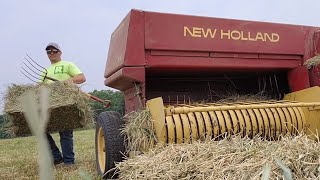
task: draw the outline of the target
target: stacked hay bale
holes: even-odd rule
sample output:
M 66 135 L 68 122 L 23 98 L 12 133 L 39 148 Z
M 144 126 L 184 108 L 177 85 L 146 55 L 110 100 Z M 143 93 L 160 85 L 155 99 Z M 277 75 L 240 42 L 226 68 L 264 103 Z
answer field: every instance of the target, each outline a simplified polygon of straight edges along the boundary
M 320 179 L 320 140 L 315 141 L 302 134 L 295 137 L 289 135 L 281 138 L 277 141 L 270 141 L 262 140 L 261 137 L 247 138 L 242 138 L 236 135 L 229 138 L 218 141 L 208 140 L 204 142 L 197 141 L 190 144 L 176 144 L 162 145 L 156 144 L 157 140 L 152 125 L 152 121 L 148 110 L 138 111 L 128 114 L 125 126 L 122 132 L 127 136 L 129 157 L 124 161 L 117 164 L 116 166 L 119 179 L 261 179 L 263 174 L 268 174 L 264 177 L 270 177 L 270 179 L 283 179 L 281 178 L 294 179 Z M 255 101 L 257 97 L 250 98 L 246 97 L 235 97 L 218 101 L 221 102 L 242 101 L 243 99 Z M 258 100 L 265 100 L 265 97 L 258 97 Z M 269 171 L 266 167 L 270 167 Z
M 295 179 L 320 179 L 320 141 L 316 142 L 302 135 L 295 137 L 284 137 L 278 141 L 264 141 L 259 138 L 248 139 L 237 136 L 230 139 L 225 139 L 221 141 L 196 142 L 192 144 L 172 144 L 165 147 L 159 147 L 152 149 L 145 153 L 128 159 L 125 161 L 117 164 L 119 179 L 211 179 L 215 180 L 222 179 L 261 179 L 265 166 L 271 166 L 270 173 L 270 179 L 286 179 L 285 176 L 291 176 Z
M 55 132 L 70 129 L 74 129 L 83 127 L 93 122 L 93 112 L 89 105 L 89 100 L 88 96 L 83 93 L 76 85 L 68 83 L 61 82 L 58 82 L 47 85 L 16 85 L 14 84 L 8 87 L 7 91 L 4 98 L 5 104 L 4 110 L 7 121 L 6 127 L 7 133 L 11 136 L 22 136 L 29 135 L 30 131 L 25 118 L 23 112 L 20 102 L 21 97 L 27 92 L 31 91 L 38 94 L 40 86 L 45 86 L 50 89 L 51 92 L 49 98 L 49 111 L 50 117 L 48 125 L 48 132 Z

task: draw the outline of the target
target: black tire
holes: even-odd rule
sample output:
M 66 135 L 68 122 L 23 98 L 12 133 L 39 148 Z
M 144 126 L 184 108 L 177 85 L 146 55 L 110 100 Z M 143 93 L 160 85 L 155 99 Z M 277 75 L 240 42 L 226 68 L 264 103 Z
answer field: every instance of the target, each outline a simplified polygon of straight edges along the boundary
M 118 176 L 114 175 L 115 170 L 110 170 L 115 167 L 115 162 L 119 162 L 123 160 L 123 155 L 125 151 L 124 141 L 124 137 L 120 133 L 120 128 L 122 128 L 123 122 L 121 117 L 119 113 L 112 111 L 108 112 L 103 112 L 98 116 L 96 124 L 95 146 L 96 160 L 96 165 L 98 173 L 102 178 L 115 178 Z

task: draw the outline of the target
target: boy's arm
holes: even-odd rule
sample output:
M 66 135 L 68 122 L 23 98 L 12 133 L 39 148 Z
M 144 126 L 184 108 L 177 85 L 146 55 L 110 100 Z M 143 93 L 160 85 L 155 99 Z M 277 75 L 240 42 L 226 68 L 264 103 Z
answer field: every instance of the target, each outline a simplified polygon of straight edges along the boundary
M 79 74 L 65 81 L 70 82 L 72 82 L 76 84 L 80 84 L 86 81 L 86 79 L 83 73 Z
M 86 79 L 84 75 L 81 71 L 74 63 L 70 63 L 68 70 L 69 68 L 69 74 L 73 77 L 67 80 L 68 82 L 72 82 L 78 84 L 80 84 L 86 81 Z

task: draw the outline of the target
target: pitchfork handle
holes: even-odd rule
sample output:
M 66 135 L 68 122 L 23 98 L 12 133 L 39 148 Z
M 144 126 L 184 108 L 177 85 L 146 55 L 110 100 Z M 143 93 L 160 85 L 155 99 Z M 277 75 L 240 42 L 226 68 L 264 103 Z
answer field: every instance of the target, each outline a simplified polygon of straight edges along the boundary
M 83 92 L 85 94 L 92 99 L 97 101 L 103 104 L 104 104 L 104 107 L 107 108 L 110 106 L 111 102 L 107 100 L 107 101 L 107 104 L 105 104 L 106 102 L 106 101 L 103 100 L 97 97 L 87 93 Z M 56 79 L 51 77 L 45 76 L 45 78 L 46 78 L 53 81 L 60 81 Z
M 45 78 L 53 81 L 60 81 L 58 80 L 57 79 L 46 76 L 45 77 Z
M 89 95 L 91 94 L 86 93 L 86 95 L 87 95 L 92 99 L 97 101 L 103 104 L 106 103 L 106 101 L 103 100 L 95 96 Z M 111 102 L 107 100 L 107 102 L 108 103 L 103 106 L 106 108 L 108 108 L 110 106 Z

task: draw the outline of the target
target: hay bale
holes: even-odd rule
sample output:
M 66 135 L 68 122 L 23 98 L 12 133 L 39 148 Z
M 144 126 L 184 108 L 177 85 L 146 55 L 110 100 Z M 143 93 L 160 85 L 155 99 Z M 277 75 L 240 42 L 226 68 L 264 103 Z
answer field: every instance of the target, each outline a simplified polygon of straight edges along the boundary
M 47 85 L 42 85 L 40 86 L 45 86 L 51 90 L 51 93 L 49 97 L 49 109 L 50 117 L 48 125 L 48 132 L 55 132 L 64 130 L 71 129 L 81 128 L 93 122 L 93 112 L 89 105 L 89 98 L 83 93 L 80 90 L 76 85 L 68 83 L 61 82 L 58 82 Z M 6 128 L 8 133 L 12 136 L 21 136 L 30 135 L 30 131 L 25 118 L 23 112 L 20 102 L 20 98 L 27 92 L 31 91 L 37 94 L 39 91 L 40 85 L 19 85 L 14 84 L 9 86 L 6 93 L 4 98 L 5 104 L 4 110 L 7 121 Z
M 260 179 L 264 168 L 267 164 L 271 166 L 270 179 L 284 179 L 283 167 L 279 166 L 278 160 L 290 169 L 294 179 L 320 179 L 320 142 L 311 140 L 304 135 L 295 137 L 287 136 L 278 141 L 264 141 L 259 138 L 250 139 L 237 136 L 220 141 L 196 142 L 192 144 L 173 144 L 163 147 L 157 147 L 142 155 L 135 156 L 117 164 L 116 167 L 119 174 L 119 179 L 216 179 Z
M 125 121 L 125 125 L 124 126 L 121 130 L 121 132 L 126 138 L 127 145 L 126 149 L 128 154 L 132 153 L 132 155 L 136 155 L 149 150 L 149 149 L 154 147 L 156 141 L 156 136 L 155 132 L 153 128 L 153 124 L 151 118 L 150 112 L 147 110 L 141 110 L 136 112 L 132 112 L 128 114 L 124 117 Z
M 319 63 L 320 65 L 320 55 L 317 55 L 311 58 L 306 61 L 305 61 L 304 65 L 306 65 L 308 69 L 312 69 L 311 68 L 318 65 Z

